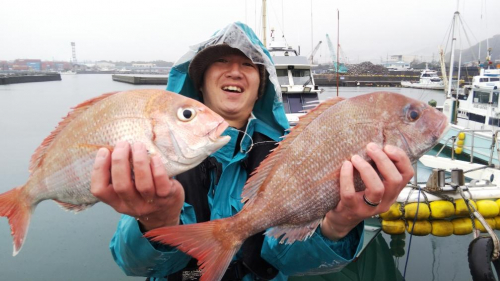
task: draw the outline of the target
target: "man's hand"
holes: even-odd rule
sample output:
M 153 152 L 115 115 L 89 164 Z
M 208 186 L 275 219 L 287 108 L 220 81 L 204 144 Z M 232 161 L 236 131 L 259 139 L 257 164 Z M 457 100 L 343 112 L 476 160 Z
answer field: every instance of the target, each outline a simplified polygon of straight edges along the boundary
M 112 154 L 105 147 L 99 150 L 95 161 L 91 179 L 91 193 L 100 200 L 114 208 L 117 212 L 137 218 L 145 231 L 160 227 L 179 224 L 180 212 L 184 202 L 184 190 L 179 182 L 169 178 L 159 156 L 153 156 L 149 158 L 144 143 L 134 143 L 132 151 L 132 161 L 134 177 L 132 177 L 130 158 L 131 150 L 128 142 L 118 142 Z

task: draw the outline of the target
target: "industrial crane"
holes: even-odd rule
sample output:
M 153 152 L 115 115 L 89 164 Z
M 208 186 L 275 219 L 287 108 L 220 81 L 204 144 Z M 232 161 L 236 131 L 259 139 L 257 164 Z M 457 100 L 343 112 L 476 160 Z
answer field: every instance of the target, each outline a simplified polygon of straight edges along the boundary
M 347 73 L 348 69 L 347 68 L 343 63 L 339 63 L 339 66 L 337 66 L 337 61 L 335 53 L 335 49 L 332 43 L 328 34 L 326 34 L 327 42 L 329 47 L 333 65 L 334 69 L 334 72 L 343 73 Z
M 308 59 L 311 64 L 313 64 L 313 58 L 315 54 L 318 50 L 322 42 L 323 41 L 319 41 L 319 42 L 314 49 Z

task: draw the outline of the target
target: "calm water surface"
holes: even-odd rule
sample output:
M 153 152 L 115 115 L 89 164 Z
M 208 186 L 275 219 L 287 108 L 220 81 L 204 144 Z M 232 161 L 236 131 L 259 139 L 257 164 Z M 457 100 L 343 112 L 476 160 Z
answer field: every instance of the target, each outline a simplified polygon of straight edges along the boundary
M 120 216 L 106 205 L 101 203 L 77 215 L 63 211 L 55 202 L 43 201 L 37 208 L 32 218 L 28 235 L 22 250 L 16 257 L 12 257 L 12 242 L 9 226 L 5 218 L 0 218 L 0 268 L 1 280 L 144 280 L 143 277 L 126 277 L 114 262 L 109 250 L 108 245 Z M 29 175 L 28 168 L 31 155 L 44 139 L 72 107 L 87 99 L 109 92 L 140 88 L 164 89 L 166 86 L 156 85 L 137 86 L 112 81 L 111 75 L 63 75 L 61 81 L 5 85 L 0 86 L 0 177 L 1 181 L 0 193 L 25 183 Z M 466 253 L 471 236 L 440 238 L 429 236 L 427 237 L 413 237 L 410 258 L 406 275 L 407 280 L 470 280 Z M 354 280 L 380 280 L 381 275 L 375 272 L 381 263 L 387 273 L 387 266 L 403 273 L 406 255 L 396 259 L 390 255 L 391 236 L 385 235 L 377 241 L 376 256 L 363 259 L 356 264 L 356 268 L 361 268 Z M 445 97 L 442 92 L 435 91 L 397 88 L 339 88 L 340 96 L 349 97 L 380 90 L 388 90 L 425 101 L 435 99 L 441 105 Z M 326 88 L 319 98 L 325 99 L 336 95 L 336 88 Z M 419 181 L 427 180 L 428 170 L 418 169 Z M 407 234 L 405 252 L 410 238 Z M 377 265 L 375 269 L 366 270 Z

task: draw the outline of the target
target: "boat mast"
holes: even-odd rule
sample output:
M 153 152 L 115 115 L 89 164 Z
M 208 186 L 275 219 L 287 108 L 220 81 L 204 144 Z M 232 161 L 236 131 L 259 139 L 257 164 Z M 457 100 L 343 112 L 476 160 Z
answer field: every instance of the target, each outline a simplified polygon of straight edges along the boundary
M 337 58 L 336 73 L 337 95 L 338 98 L 339 94 L 339 45 L 340 47 L 339 42 L 339 10 L 337 9 L 338 20 L 337 27 L 338 25 L 337 38 Z
M 457 1 L 457 10 L 454 14 L 453 20 L 452 31 L 452 42 L 451 49 L 450 68 L 449 77 L 450 81 L 448 84 L 447 94 L 447 98 L 451 98 L 452 97 L 451 93 L 452 87 L 453 74 L 454 62 L 454 55 L 455 49 L 456 35 L 458 24 L 458 18 L 460 14 L 458 10 L 458 2 L 460 1 Z
M 263 44 L 265 48 L 267 48 L 266 35 L 266 0 L 262 0 L 262 30 Z
M 313 49 L 313 21 L 312 12 L 313 14 L 312 9 L 312 0 L 311 0 L 310 5 L 311 3 L 311 52 Z M 315 56 L 312 56 L 311 62 L 313 61 L 313 57 Z

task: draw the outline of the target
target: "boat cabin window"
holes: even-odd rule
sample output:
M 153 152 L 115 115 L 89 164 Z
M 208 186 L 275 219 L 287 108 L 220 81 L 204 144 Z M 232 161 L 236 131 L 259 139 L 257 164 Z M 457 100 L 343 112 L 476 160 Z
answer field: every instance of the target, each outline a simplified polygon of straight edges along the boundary
M 428 74 L 423 74 L 422 77 L 430 77 L 432 75 Z
M 496 81 L 500 81 L 500 78 L 490 78 L 491 83 L 492 82 Z
M 293 69 L 292 72 L 293 79 L 294 85 L 302 85 L 311 81 L 311 74 L 310 70 L 306 69 Z
M 487 82 L 490 80 L 487 78 L 481 78 L 480 77 L 479 82 Z
M 498 106 L 499 92 L 493 92 L 493 97 L 492 101 L 494 106 Z
M 489 103 L 489 92 L 474 91 L 473 102 L 476 103 Z M 498 101 L 498 96 L 497 99 Z
M 290 84 L 288 76 L 288 70 L 286 69 L 276 69 L 276 72 L 278 77 L 278 81 L 280 85 L 288 85 Z
M 303 93 L 301 94 L 283 94 L 283 102 L 284 108 L 286 113 L 305 113 L 305 111 L 313 108 L 319 103 L 317 93 Z

